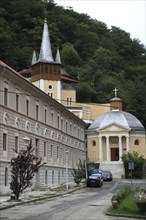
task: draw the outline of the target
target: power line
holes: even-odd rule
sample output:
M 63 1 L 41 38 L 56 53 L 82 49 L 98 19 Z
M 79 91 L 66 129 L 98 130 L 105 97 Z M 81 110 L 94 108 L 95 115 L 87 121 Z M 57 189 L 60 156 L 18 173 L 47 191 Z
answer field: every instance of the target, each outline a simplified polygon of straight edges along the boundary
M 72 100 L 71 103 L 74 103 L 82 105 L 83 104 L 91 105 L 95 105 L 107 107 L 110 107 L 110 104 L 104 104 L 94 103 L 80 102 L 82 103 L 75 101 Z M 6 92 L 12 94 L 17 95 L 15 94 L 19 95 L 23 95 L 32 97 L 36 97 L 36 96 L 28 94 L 29 93 L 22 93 L 16 92 L 8 91 Z M 57 101 L 67 102 L 67 100 L 60 99 L 54 99 Z M 0 92 L 4 93 L 5 91 L 4 90 L 0 90 Z M 49 97 L 53 99 L 55 98 L 53 98 L 49 96 Z M 46 92 L 45 94 L 47 95 Z M 72 106 L 67 106 L 70 107 Z

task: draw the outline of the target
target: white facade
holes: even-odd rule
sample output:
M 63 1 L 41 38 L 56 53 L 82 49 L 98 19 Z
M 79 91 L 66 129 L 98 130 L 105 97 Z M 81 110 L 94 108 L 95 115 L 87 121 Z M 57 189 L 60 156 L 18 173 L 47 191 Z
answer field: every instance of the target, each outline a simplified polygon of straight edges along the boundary
M 17 149 L 18 152 L 25 147 L 24 138 L 27 137 L 32 139 L 32 145 L 37 147 L 36 154 L 37 155 L 42 158 L 42 162 L 47 162 L 39 171 L 34 179 L 34 186 L 45 187 L 51 187 L 66 183 L 66 162 L 67 162 L 69 182 L 72 180 L 71 169 L 78 164 L 80 158 L 83 162 L 86 158 L 86 153 L 84 136 L 86 124 L 63 106 L 26 80 L 4 63 L 0 61 L 0 89 L 1 93 L 0 106 L 0 193 L 5 193 L 9 192 L 10 172 L 10 164 L 11 158 L 16 156 L 13 149 Z M 67 157 L 69 161 L 66 161 Z

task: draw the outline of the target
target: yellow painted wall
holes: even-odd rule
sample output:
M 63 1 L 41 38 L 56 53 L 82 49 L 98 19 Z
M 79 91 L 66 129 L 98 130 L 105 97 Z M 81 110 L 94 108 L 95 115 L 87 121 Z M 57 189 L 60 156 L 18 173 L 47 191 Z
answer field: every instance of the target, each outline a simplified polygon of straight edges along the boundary
M 40 86 L 39 81 L 35 81 L 34 83 L 33 81 L 33 85 L 34 85 L 39 88 Z
M 74 107 L 75 106 L 76 98 L 76 90 L 61 90 L 61 101 L 62 99 L 61 104 L 64 104 L 62 105 L 67 106 L 67 98 L 71 98 L 72 100 L 72 104 L 70 105 Z M 66 101 L 63 101 L 64 100 Z
M 101 104 L 93 103 L 95 104 L 88 103 L 90 104 L 86 103 L 76 103 L 76 107 L 82 107 L 83 109 L 83 118 L 86 120 L 91 119 L 89 120 L 94 120 L 100 115 L 104 113 L 109 111 L 110 109 L 110 105 L 108 104 Z
M 98 137 L 94 135 L 95 136 L 89 135 L 88 134 L 87 143 L 87 157 L 89 158 L 87 158 L 89 162 L 94 162 L 99 160 L 99 144 Z M 95 147 L 94 145 L 93 147 L 93 141 L 97 142 L 96 143 Z
M 49 93 L 53 93 L 53 94 L 52 98 L 57 99 L 58 98 L 57 93 L 57 81 L 49 80 L 50 81 L 46 80 L 45 79 L 44 86 L 44 91 L 47 95 Z M 49 89 L 49 85 L 52 85 L 52 89 Z
M 146 158 L 146 138 L 143 132 L 142 134 L 141 134 L 134 132 L 134 134 L 129 133 L 130 136 L 129 140 L 129 144 L 130 152 L 131 152 L 135 151 L 144 156 L 145 160 Z M 91 162 L 99 161 L 99 146 L 98 133 L 93 133 L 95 134 L 88 134 L 87 137 L 87 149 L 88 161 Z M 110 146 L 110 148 L 119 148 L 119 141 L 118 136 L 119 134 L 124 135 L 122 138 L 122 154 L 125 154 L 126 152 L 126 136 L 128 133 L 127 131 L 121 131 L 121 133 L 119 132 L 114 132 L 115 136 L 110 136 L 109 140 Z M 103 155 L 103 161 L 107 160 L 106 159 L 106 138 L 104 137 L 102 137 Z M 106 133 L 105 131 L 101 133 L 104 135 L 108 134 L 109 135 L 113 133 L 108 131 Z M 137 138 L 139 141 L 139 145 L 134 145 L 134 143 Z M 96 143 L 96 146 L 93 146 L 93 141 L 97 142 Z
M 46 94 L 51 93 L 54 95 L 52 96 L 55 100 L 56 99 L 58 98 L 57 91 L 57 81 L 49 80 L 44 80 L 44 91 Z M 39 81 L 36 81 L 32 83 L 39 88 L 40 88 L 40 82 Z M 49 85 L 52 85 L 52 89 L 49 89 Z
M 144 135 L 141 134 L 140 136 L 140 134 L 136 136 L 136 135 L 131 134 L 130 141 L 130 145 L 131 151 L 135 151 L 139 153 L 140 154 L 144 155 L 145 159 L 146 157 L 146 140 L 144 136 Z M 139 140 L 139 145 L 135 145 L 134 142 L 135 144 L 135 140 Z

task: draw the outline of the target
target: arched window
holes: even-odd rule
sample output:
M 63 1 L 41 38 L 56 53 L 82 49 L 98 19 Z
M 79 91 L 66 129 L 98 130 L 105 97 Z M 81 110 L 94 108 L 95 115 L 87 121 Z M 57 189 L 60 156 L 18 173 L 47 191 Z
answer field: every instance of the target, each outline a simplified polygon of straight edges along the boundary
M 17 117 L 16 116 L 15 123 L 15 127 L 19 128 L 20 126 L 20 119 Z
M 46 137 L 48 137 L 48 129 L 46 127 L 44 130 L 44 137 L 48 138 Z
M 94 139 L 92 142 L 93 147 L 94 146 L 96 146 L 96 141 Z
M 25 129 L 28 133 L 30 130 L 30 125 L 29 121 L 26 121 L 25 125 Z
M 9 119 L 9 117 L 8 113 L 4 113 L 3 119 L 3 123 L 7 125 L 8 125 Z
M 55 132 L 51 131 L 51 136 L 52 140 L 54 137 L 54 133 Z
M 38 123 L 36 123 L 35 128 L 35 132 L 36 134 L 40 134 L 40 124 Z
M 137 138 L 134 142 L 134 145 L 139 145 L 139 140 Z

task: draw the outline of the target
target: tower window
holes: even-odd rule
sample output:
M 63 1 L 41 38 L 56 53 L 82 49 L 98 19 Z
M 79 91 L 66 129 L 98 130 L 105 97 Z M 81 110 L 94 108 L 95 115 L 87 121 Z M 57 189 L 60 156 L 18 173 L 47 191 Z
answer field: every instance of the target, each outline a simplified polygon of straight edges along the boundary
M 67 105 L 70 106 L 72 105 L 72 98 L 69 98 L 68 96 L 67 101 Z
M 139 145 L 139 140 L 137 138 L 134 143 L 134 145 Z
M 50 90 L 54 87 L 50 84 L 48 87 Z
M 52 99 L 53 97 L 53 93 L 52 92 L 48 92 L 48 94 Z

